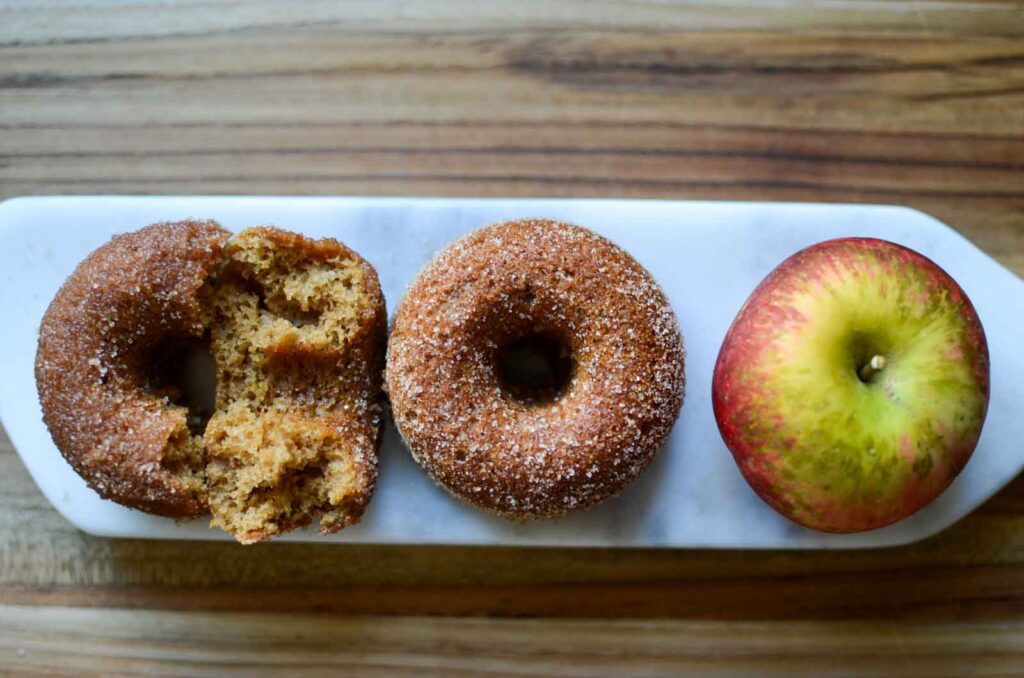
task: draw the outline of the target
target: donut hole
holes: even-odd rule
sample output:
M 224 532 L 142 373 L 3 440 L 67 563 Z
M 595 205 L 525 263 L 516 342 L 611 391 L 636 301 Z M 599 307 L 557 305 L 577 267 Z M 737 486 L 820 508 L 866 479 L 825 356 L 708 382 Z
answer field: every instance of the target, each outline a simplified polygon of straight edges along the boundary
M 559 338 L 547 333 L 532 333 L 509 342 L 499 351 L 497 369 L 499 381 L 504 391 L 515 400 L 531 405 L 554 402 L 564 394 L 572 378 L 575 366 L 570 346 Z
M 190 434 L 200 437 L 204 432 L 207 424 L 215 409 L 217 382 L 217 367 L 210 349 L 209 337 L 203 338 L 172 339 L 159 344 L 152 364 L 159 365 L 151 385 L 152 392 L 165 396 L 171 404 L 187 409 L 186 421 Z

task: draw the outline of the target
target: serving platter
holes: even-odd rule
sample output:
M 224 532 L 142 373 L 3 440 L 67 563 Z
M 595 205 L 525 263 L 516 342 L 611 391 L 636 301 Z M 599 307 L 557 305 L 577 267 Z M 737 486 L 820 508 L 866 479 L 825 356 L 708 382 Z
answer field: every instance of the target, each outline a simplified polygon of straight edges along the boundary
M 349 197 L 91 197 L 19 197 L 0 205 L 0 419 L 38 487 L 63 516 L 87 533 L 111 537 L 230 540 L 203 520 L 180 523 L 131 510 L 98 498 L 63 460 L 42 422 L 32 370 L 39 322 L 51 298 L 80 260 L 110 237 L 158 221 L 211 217 L 233 231 L 255 225 L 275 225 L 316 237 L 335 237 L 361 253 L 378 271 L 391 314 L 419 269 L 439 250 L 469 230 L 504 219 L 546 217 L 582 224 L 612 239 L 638 259 L 664 287 L 679 318 L 687 347 L 687 392 L 680 418 L 653 465 L 619 497 L 581 515 L 524 525 L 510 523 L 461 504 L 433 485 L 411 458 L 393 426 L 388 425 L 381 451 L 379 486 L 362 523 L 335 535 L 321 536 L 307 529 L 274 540 L 363 543 L 698 548 L 858 548 L 904 544 L 928 537 L 959 520 L 1024 469 L 1024 307 L 1024 283 L 945 224 L 905 206 L 569 199 L 496 199 Z M 799 248 L 840 235 L 882 237 L 908 246 L 935 260 L 957 280 L 974 302 L 988 335 L 992 367 L 992 395 L 987 422 L 975 454 L 953 486 L 930 506 L 896 525 L 862 534 L 830 535 L 807 530 L 775 514 L 748 488 L 718 433 L 710 402 L 711 373 L 723 336 L 744 299 L 771 269 Z

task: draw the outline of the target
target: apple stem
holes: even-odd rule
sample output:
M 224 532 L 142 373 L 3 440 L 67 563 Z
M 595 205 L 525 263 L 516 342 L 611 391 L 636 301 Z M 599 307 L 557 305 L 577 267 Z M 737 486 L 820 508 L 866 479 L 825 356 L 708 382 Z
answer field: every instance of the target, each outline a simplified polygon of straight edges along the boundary
M 874 355 L 868 362 L 859 369 L 858 373 L 860 380 L 866 383 L 870 381 L 874 375 L 884 369 L 886 362 L 885 356 L 879 355 Z

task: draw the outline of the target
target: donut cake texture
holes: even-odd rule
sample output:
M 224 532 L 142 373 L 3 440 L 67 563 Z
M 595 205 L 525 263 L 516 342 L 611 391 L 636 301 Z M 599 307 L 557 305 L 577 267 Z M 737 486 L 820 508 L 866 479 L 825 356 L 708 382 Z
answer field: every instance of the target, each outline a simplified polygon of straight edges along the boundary
M 212 522 L 245 543 L 254 542 L 318 520 L 321 532 L 333 532 L 359 520 L 373 491 L 381 424 L 380 377 L 386 333 L 385 307 L 375 270 L 357 254 L 334 240 L 315 241 L 274 228 L 250 228 L 234 236 L 211 220 L 156 224 L 115 238 L 89 255 L 62 286 L 42 320 L 36 362 L 36 378 L 45 422 L 67 462 L 103 497 L 142 511 L 184 520 L 212 513 Z M 213 408 L 191 401 L 176 375 L 184 355 L 205 344 L 214 363 L 217 382 Z
M 620 247 L 584 228 L 547 220 L 521 220 L 492 225 L 465 236 L 436 257 L 411 285 L 396 315 L 389 341 L 385 383 L 397 426 L 415 458 L 438 484 L 465 502 L 517 521 L 547 518 L 585 509 L 619 493 L 647 467 L 669 434 L 682 404 L 684 385 L 684 353 L 681 333 L 668 299 L 647 271 Z M 525 348 L 549 363 L 539 378 L 521 380 L 506 373 L 510 355 Z

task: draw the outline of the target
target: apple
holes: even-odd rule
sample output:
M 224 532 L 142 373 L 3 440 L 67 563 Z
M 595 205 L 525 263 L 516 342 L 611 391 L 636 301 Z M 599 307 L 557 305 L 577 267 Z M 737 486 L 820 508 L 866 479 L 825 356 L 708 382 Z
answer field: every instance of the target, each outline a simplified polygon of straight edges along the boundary
M 962 470 L 977 445 L 987 410 L 989 394 L 989 358 L 985 335 L 975 309 L 961 287 L 933 261 L 905 247 L 879 239 L 845 238 L 818 243 L 787 258 L 757 287 L 738 313 L 722 344 L 713 375 L 713 409 L 722 436 L 749 485 L 779 513 L 802 525 L 826 532 L 854 532 L 880 528 L 913 514 L 939 496 Z

